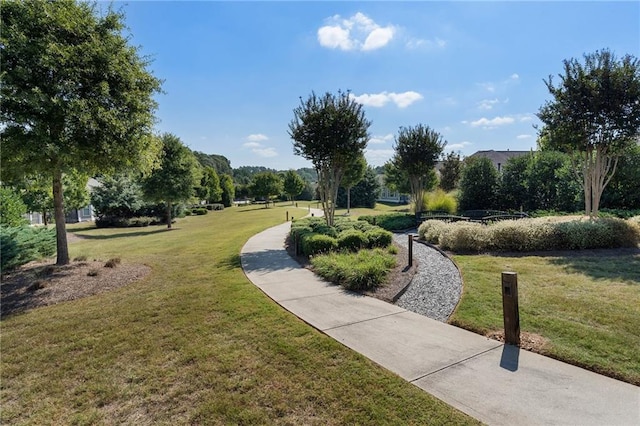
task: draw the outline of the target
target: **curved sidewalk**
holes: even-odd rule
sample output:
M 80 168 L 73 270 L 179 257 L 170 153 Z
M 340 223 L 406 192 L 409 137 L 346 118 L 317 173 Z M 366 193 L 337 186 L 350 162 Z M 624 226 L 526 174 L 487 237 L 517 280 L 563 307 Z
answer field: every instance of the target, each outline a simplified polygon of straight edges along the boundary
M 249 239 L 241 251 L 241 260 L 246 276 L 268 296 L 307 323 L 458 409 L 490 425 L 640 425 L 640 388 L 564 363 L 510 346 L 426 317 L 376 299 L 348 292 L 319 278 L 292 259 L 283 247 L 290 226 L 288 222 L 263 231 Z

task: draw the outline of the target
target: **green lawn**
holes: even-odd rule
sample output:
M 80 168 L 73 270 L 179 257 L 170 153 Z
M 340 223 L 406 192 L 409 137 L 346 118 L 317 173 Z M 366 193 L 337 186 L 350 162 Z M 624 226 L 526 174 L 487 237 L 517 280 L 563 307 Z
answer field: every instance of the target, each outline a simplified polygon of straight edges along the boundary
M 153 271 L 146 279 L 111 292 L 36 310 L 2 320 L 1 414 L 0 424 L 307 424 L 476 424 L 473 420 L 303 323 L 266 297 L 246 279 L 240 266 L 239 250 L 248 238 L 266 228 L 284 221 L 286 211 L 304 215 L 306 211 L 281 204 L 269 209 L 253 206 L 234 208 L 179 220 L 171 232 L 161 227 L 126 229 L 95 229 L 82 225 L 71 227 L 87 238 L 70 245 L 71 257 L 83 255 L 104 260 L 119 256 L 123 263 L 146 263 Z
M 605 251 L 575 253 L 565 256 L 524 256 L 457 255 L 453 258 L 461 268 L 464 280 L 463 299 L 449 322 L 481 333 L 503 328 L 500 276 L 502 271 L 513 271 L 518 273 L 520 319 L 521 331 L 539 334 L 550 341 L 543 353 L 577 365 L 640 385 L 640 283 L 640 254 L 609 254 Z

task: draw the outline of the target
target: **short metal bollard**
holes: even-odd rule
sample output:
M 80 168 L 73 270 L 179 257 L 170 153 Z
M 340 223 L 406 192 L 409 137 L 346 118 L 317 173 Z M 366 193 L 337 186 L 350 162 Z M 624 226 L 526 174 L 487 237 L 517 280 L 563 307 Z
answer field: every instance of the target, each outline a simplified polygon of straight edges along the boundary
M 408 267 L 412 267 L 413 263 L 413 236 L 414 235 L 410 234 L 408 236 Z
M 504 324 L 505 344 L 520 345 L 519 305 L 518 307 L 518 290 L 517 273 L 513 272 L 502 272 L 502 290 L 503 310 Z

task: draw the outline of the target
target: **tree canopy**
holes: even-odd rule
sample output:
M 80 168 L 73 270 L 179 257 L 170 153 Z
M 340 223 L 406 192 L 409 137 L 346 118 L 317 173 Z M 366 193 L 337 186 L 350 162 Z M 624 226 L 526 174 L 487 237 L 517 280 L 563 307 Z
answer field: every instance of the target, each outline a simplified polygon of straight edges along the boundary
M 294 170 L 289 170 L 284 173 L 283 180 L 283 188 L 284 192 L 288 195 L 290 200 L 293 204 L 293 199 L 304 191 L 306 184 L 305 180 Z
M 442 163 L 442 166 L 440 170 L 441 176 L 439 186 L 445 191 L 452 191 L 458 186 L 460 178 L 462 163 L 460 155 L 452 151 L 447 154 Z
M 264 198 L 266 202 L 264 207 L 267 207 L 271 196 L 281 194 L 283 190 L 283 182 L 280 176 L 273 172 L 262 172 L 254 175 L 250 186 L 250 190 L 255 197 Z
M 143 182 L 143 189 L 145 196 L 151 200 L 166 203 L 168 229 L 172 224 L 171 212 L 173 203 L 190 199 L 194 194 L 194 188 L 200 184 L 200 167 L 191 150 L 184 145 L 177 136 L 166 133 L 161 136 L 162 148 L 159 165 Z
M 485 157 L 469 157 L 464 160 L 464 164 L 462 170 L 458 197 L 460 210 L 493 209 L 497 204 L 497 196 L 499 191 L 500 179 L 498 171 L 491 161 Z
M 348 166 L 341 180 L 341 187 L 345 188 L 347 193 L 347 213 L 350 213 L 351 199 L 351 188 L 362 180 L 367 169 L 367 163 L 363 154 L 354 158 L 352 162 Z M 375 203 L 375 197 L 374 199 L 374 205 Z
M 605 188 L 615 173 L 620 153 L 629 145 L 636 142 L 640 132 L 640 64 L 637 58 L 627 54 L 619 61 L 611 50 L 604 50 L 584 55 L 584 64 L 575 59 L 565 60 L 563 74 L 559 74 L 560 82 L 556 86 L 551 75 L 545 82 L 548 89 L 553 98 L 540 108 L 538 116 L 544 124 L 539 137 L 546 147 L 570 153 L 574 162 L 575 172 L 582 182 L 584 194 L 586 214 L 597 215 L 602 194 Z
M 91 175 L 127 167 L 151 166 L 156 154 L 151 134 L 156 106 L 153 95 L 160 91 L 161 82 L 147 70 L 149 61 L 139 55 L 137 48 L 129 45 L 129 39 L 124 34 L 124 14 L 111 10 L 99 15 L 95 3 L 68 1 L 18 1 L 2 3 L 0 10 L 2 32 L 0 36 L 2 69 L 1 82 L 2 109 L 0 113 L 2 148 L 4 153 L 2 170 L 3 180 L 8 175 L 16 177 L 37 174 L 48 175 L 52 186 L 57 236 L 57 264 L 67 264 L 69 260 L 64 213 L 62 175 L 74 171 Z
M 441 155 L 446 144 L 441 135 L 434 130 L 421 124 L 411 127 L 401 127 L 396 138 L 396 142 L 394 147 L 395 153 L 393 160 L 395 167 L 403 172 L 407 175 L 416 212 L 417 213 L 422 210 L 424 203 L 424 196 L 429 181 L 437 160 Z
M 324 96 L 320 97 L 313 93 L 294 110 L 294 118 L 289 125 L 289 134 L 293 141 L 294 153 L 311 161 L 318 174 L 318 188 L 324 211 L 324 217 L 330 227 L 334 222 L 335 205 L 339 186 L 349 164 L 357 157 L 363 154 L 369 138 L 368 130 L 371 124 L 365 117 L 363 106 L 350 97 L 349 93 L 339 91 L 337 95 L 327 92 Z

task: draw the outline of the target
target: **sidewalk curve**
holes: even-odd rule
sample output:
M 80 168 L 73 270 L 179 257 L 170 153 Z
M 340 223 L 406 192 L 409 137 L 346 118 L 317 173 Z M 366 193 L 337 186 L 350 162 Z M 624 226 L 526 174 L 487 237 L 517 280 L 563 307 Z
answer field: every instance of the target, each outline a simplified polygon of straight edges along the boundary
M 640 425 L 640 388 L 555 360 L 486 338 L 462 329 L 428 318 L 374 298 L 357 295 L 325 281 L 303 268 L 289 256 L 283 245 L 290 227 L 289 221 L 264 231 L 250 238 L 241 250 L 242 266 L 247 277 L 268 296 L 307 323 L 458 409 L 490 425 Z

